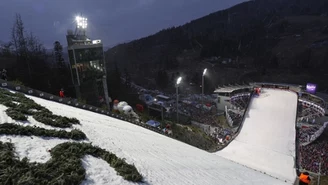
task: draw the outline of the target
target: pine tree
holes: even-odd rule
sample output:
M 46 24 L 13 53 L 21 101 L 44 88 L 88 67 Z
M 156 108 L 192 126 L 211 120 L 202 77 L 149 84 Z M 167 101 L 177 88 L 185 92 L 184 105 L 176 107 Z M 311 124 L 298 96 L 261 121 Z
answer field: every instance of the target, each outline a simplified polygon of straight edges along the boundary
M 46 51 L 42 43 L 34 36 L 32 32 L 27 34 L 25 30 L 24 24 L 20 15 L 16 13 L 15 21 L 12 28 L 11 33 L 11 42 L 13 45 L 13 51 L 16 56 L 17 61 L 17 65 L 16 70 L 17 70 L 17 74 L 16 78 L 20 79 L 25 84 L 37 89 L 44 90 L 45 85 L 48 74 L 49 76 L 48 69 L 48 65 L 45 60 L 46 60 Z
M 25 32 L 25 28 L 22 20 L 20 14 L 16 14 L 15 21 L 12 28 L 11 32 L 12 42 L 14 46 L 15 56 L 16 54 L 18 65 L 18 67 L 22 70 L 28 69 L 28 76 L 31 81 L 32 76 L 31 72 L 31 68 L 30 64 L 28 60 L 27 53 L 27 44 L 26 39 L 24 34 Z M 23 74 L 22 78 L 25 78 L 24 73 L 21 72 L 21 74 Z
M 126 67 L 124 70 L 125 85 L 126 87 L 130 87 L 131 85 L 131 77 Z
M 164 70 L 159 70 L 157 74 L 156 81 L 157 86 L 163 89 L 167 87 L 169 82 L 169 77 L 166 71 Z
M 53 45 L 54 46 L 53 51 L 54 49 L 54 59 L 56 63 L 62 63 L 64 62 L 63 55 L 63 48 L 60 42 L 59 41 L 55 41 Z

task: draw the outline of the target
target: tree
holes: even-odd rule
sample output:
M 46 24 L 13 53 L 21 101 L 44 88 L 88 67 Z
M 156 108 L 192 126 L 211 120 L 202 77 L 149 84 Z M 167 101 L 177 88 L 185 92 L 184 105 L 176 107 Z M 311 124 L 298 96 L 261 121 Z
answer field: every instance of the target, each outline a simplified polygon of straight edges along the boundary
M 107 80 L 108 90 L 111 98 L 112 97 L 114 99 L 120 98 L 122 94 L 126 92 L 124 92 L 122 91 L 121 80 L 121 73 L 118 67 L 116 62 L 114 62 L 114 70 L 108 71 L 107 76 Z
M 3 44 L 2 44 L 0 48 L 0 56 L 7 57 L 12 57 L 13 55 L 13 46 L 12 42 L 8 42 Z
M 169 78 L 167 72 L 164 70 L 159 70 L 157 73 L 156 82 L 157 86 L 158 86 L 163 89 L 167 87 L 169 82 Z
M 130 87 L 131 85 L 131 77 L 126 67 L 124 70 L 125 85 L 126 87 Z
M 32 63 L 39 62 L 45 63 L 46 55 L 46 50 L 45 48 L 38 39 L 31 31 L 30 34 L 24 39 L 26 39 L 27 55 L 27 60 Z M 39 63 L 38 65 L 40 65 Z
M 33 76 L 39 80 L 44 80 L 44 78 L 40 78 L 40 75 L 43 76 L 45 75 L 47 71 L 45 69 L 47 66 L 45 62 L 46 56 L 45 48 L 40 42 L 33 34 L 32 31 L 30 34 L 26 34 L 24 25 L 20 14 L 16 14 L 15 20 L 11 32 L 11 43 L 13 44 L 14 52 L 17 58 L 17 65 L 18 73 L 23 82 L 32 85 L 32 80 Z M 27 68 L 27 73 L 26 71 Z
M 15 21 L 13 25 L 11 34 L 12 40 L 14 47 L 15 54 L 17 58 L 18 66 L 16 66 L 20 69 L 18 73 L 23 74 L 22 78 L 26 78 L 22 70 L 27 68 L 28 70 L 28 76 L 31 81 L 31 69 L 29 61 L 27 59 L 27 49 L 26 44 L 27 46 L 26 40 L 24 35 L 25 31 L 24 25 L 22 20 L 20 14 L 16 14 Z
M 63 56 L 63 48 L 60 42 L 56 40 L 53 44 L 53 58 L 54 62 L 51 69 L 52 76 L 50 77 L 49 84 L 51 91 L 57 93 L 59 89 L 64 88 L 66 92 L 68 88 L 69 90 L 71 86 L 72 85 L 70 68 L 69 68 L 68 64 L 65 63 Z
M 163 82 L 163 86 L 162 84 L 163 88 L 167 88 L 167 87 L 169 83 L 169 77 L 166 70 L 164 70 L 162 74 Z
M 191 77 L 191 82 L 194 84 L 199 84 L 200 79 L 199 81 L 200 78 L 201 80 L 201 74 L 197 72 L 194 72 Z
M 33 33 L 31 32 L 27 35 L 21 16 L 17 13 L 15 19 L 11 32 L 11 42 L 13 46 L 13 52 L 16 57 L 15 78 L 22 81 L 25 84 L 33 88 L 45 91 L 48 83 L 48 79 L 51 74 L 50 73 L 48 64 L 46 62 L 47 57 L 46 50 L 43 45 Z
M 55 41 L 53 45 L 54 46 L 53 50 L 54 54 L 54 58 L 55 62 L 60 64 L 64 62 L 63 55 L 63 48 L 60 42 L 59 41 Z
M 24 35 L 25 31 L 24 25 L 22 20 L 20 14 L 16 14 L 14 25 L 13 24 L 11 36 L 12 36 L 12 42 L 14 45 L 15 50 L 16 54 L 19 58 L 23 58 L 26 57 L 27 48 L 26 45 L 26 40 Z

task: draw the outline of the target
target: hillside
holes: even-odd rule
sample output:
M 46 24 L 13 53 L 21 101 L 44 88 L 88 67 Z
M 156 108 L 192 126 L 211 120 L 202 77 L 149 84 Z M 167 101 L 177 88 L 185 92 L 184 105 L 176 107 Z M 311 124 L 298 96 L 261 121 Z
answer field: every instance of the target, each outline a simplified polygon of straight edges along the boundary
M 216 79 L 208 85 L 213 87 L 219 84 L 238 82 L 255 79 L 260 80 L 279 81 L 280 79 L 271 79 L 278 73 L 289 73 L 291 81 L 295 83 L 303 83 L 308 80 L 316 81 L 317 77 L 313 79 L 308 76 L 313 72 L 307 70 L 311 69 L 328 67 L 327 41 L 328 37 L 328 1 L 322 0 L 309 1 L 305 0 L 257 0 L 242 3 L 228 9 L 216 12 L 188 23 L 182 26 L 165 29 L 153 35 L 113 47 L 105 53 L 110 72 L 116 62 L 121 69 L 127 68 L 137 83 L 147 84 L 147 80 L 140 78 L 137 74 L 143 73 L 146 78 L 155 78 L 159 70 L 166 70 L 170 76 L 177 72 L 187 74 L 189 82 L 193 77 L 200 78 L 199 69 L 205 67 L 212 68 L 212 79 Z M 294 79 L 300 72 L 305 76 L 301 79 Z M 228 65 L 222 66 L 221 61 L 232 61 Z M 240 74 L 247 74 L 243 79 Z M 251 72 L 256 68 L 255 75 Z M 280 78 L 286 80 L 285 76 Z M 321 85 L 320 81 L 316 82 Z
M 0 151 L 1 169 L 5 169 L 0 176 L 0 182 L 8 181 L 11 185 L 21 181 L 27 184 L 44 184 L 50 180 L 55 184 L 136 184 L 130 181 L 139 181 L 142 174 L 144 184 L 188 184 L 199 185 L 225 184 L 238 185 L 245 184 L 264 185 L 284 185 L 288 183 L 247 167 L 225 159 L 215 154 L 204 151 L 127 122 L 59 103 L 21 94 L 15 94 L 2 90 L 0 92 L 1 98 L 11 97 L 12 101 L 1 101 L 6 105 L 0 105 Z M 56 119 L 51 121 L 44 116 L 35 116 L 43 114 L 51 115 Z M 18 118 L 8 112 L 17 111 L 21 113 Z M 67 124 L 68 119 L 75 124 Z M 25 121 L 18 120 L 26 117 Z

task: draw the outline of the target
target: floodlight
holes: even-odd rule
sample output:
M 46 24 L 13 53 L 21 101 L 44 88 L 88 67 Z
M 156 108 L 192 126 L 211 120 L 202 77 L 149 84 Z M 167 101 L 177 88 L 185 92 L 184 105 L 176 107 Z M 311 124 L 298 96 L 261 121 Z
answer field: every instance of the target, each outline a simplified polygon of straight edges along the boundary
M 97 44 L 101 43 L 101 40 L 94 40 L 93 39 L 92 44 Z
M 179 85 L 182 79 L 182 77 L 179 77 L 177 80 L 177 85 Z
M 203 72 L 203 75 L 204 77 L 207 71 L 207 68 L 205 68 Z
M 87 18 L 78 16 L 76 17 L 77 27 L 79 28 L 86 29 L 87 27 Z

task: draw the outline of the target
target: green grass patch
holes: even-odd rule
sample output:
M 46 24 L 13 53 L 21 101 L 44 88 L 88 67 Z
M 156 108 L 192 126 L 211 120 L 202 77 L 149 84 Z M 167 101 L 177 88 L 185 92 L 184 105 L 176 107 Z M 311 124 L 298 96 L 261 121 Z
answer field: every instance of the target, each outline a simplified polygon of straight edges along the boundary
M 76 129 L 74 129 L 69 132 L 68 132 L 64 130 L 50 130 L 38 127 L 25 126 L 17 125 L 9 123 L 2 123 L 4 124 L 0 124 L 0 134 L 11 135 L 19 135 L 32 136 L 49 137 L 53 137 L 65 139 L 82 140 L 86 139 L 86 135 L 81 131 Z
M 73 125 L 71 124 L 78 124 L 80 123 L 79 120 L 78 120 L 74 118 L 70 118 L 54 115 L 50 112 L 42 111 L 40 112 L 36 112 L 33 116 L 34 119 L 38 121 L 47 125 L 53 126 L 54 127 L 65 128 L 69 128 Z
M 26 116 L 18 110 L 14 108 L 10 108 L 6 110 L 6 114 L 10 117 L 15 120 L 24 121 L 28 120 L 27 119 L 27 116 Z
M 142 176 L 137 170 L 134 165 L 127 164 L 124 160 L 109 152 L 98 147 L 96 147 L 86 143 L 62 143 L 51 149 L 51 154 L 52 158 L 44 164 L 35 163 L 30 163 L 26 157 L 20 160 L 15 155 L 15 149 L 12 143 L 4 143 L 0 141 L 0 182 L 7 184 L 41 185 L 48 184 L 60 185 L 61 184 L 81 184 L 85 178 L 86 172 L 82 165 L 81 158 L 87 155 L 91 155 L 95 157 L 101 158 L 104 160 L 117 171 L 118 175 L 120 175 L 126 180 L 134 182 L 142 182 Z
M 77 158 L 81 158 L 85 155 L 91 155 L 102 159 L 109 163 L 111 167 L 112 167 L 117 171 L 118 175 L 122 176 L 125 180 L 133 181 L 135 182 L 139 182 L 143 179 L 142 178 L 141 174 L 137 171 L 136 167 L 125 162 L 125 160 L 117 157 L 116 155 L 98 147 L 92 146 L 91 144 L 83 143 L 84 144 L 78 143 L 65 143 L 57 145 L 55 148 L 54 147 L 51 151 L 51 155 L 55 158 L 59 158 L 61 157 L 65 158 L 69 158 L 69 156 L 76 156 Z
M 33 118 L 41 123 L 55 127 L 62 128 L 69 128 L 74 124 L 80 124 L 79 120 L 75 118 L 69 118 L 52 114 L 53 113 L 44 107 L 36 103 L 32 100 L 28 98 L 23 94 L 19 93 L 12 93 L 8 91 L 1 89 L 0 90 L 0 102 L 6 106 L 9 107 L 6 112 L 8 116 L 15 120 L 24 121 L 28 120 L 26 115 L 33 115 Z M 18 104 L 14 103 L 13 101 L 17 102 Z

